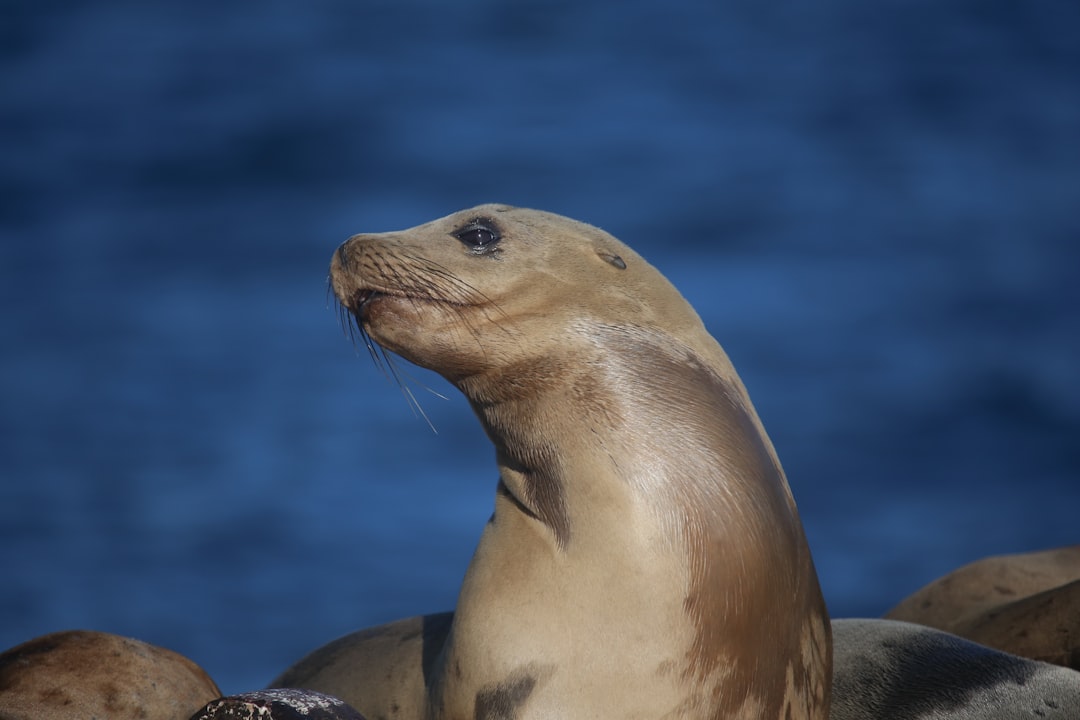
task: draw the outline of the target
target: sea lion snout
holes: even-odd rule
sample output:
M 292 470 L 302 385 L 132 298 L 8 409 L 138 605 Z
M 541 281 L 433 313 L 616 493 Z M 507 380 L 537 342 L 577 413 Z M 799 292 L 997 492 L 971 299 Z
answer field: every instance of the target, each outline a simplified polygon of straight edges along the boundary
M 343 242 L 336 248 L 331 259 L 329 274 L 331 287 L 338 301 L 348 307 L 350 298 L 355 289 L 356 270 L 355 265 L 357 254 L 354 249 L 355 241 L 362 236 L 354 235 Z
M 364 275 L 356 265 L 362 254 L 356 251 L 355 244 L 364 240 L 363 235 L 354 235 L 340 245 L 333 254 L 330 265 L 329 280 L 331 288 L 337 300 L 346 310 L 359 319 L 365 306 L 380 293 L 374 287 L 368 287 L 364 280 Z
M 347 267 L 349 262 L 348 248 L 349 240 L 347 240 L 338 246 L 334 253 L 331 263 L 331 275 L 335 272 L 340 272 L 343 267 Z

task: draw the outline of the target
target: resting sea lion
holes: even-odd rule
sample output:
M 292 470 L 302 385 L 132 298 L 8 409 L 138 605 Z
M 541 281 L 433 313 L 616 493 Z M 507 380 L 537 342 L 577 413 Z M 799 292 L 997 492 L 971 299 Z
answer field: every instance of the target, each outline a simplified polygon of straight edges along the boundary
M 832 621 L 835 646 L 832 720 L 1022 720 L 1080 720 L 1080 672 L 1007 654 L 938 630 L 915 624 L 888 620 L 838 619 Z
M 964 566 L 927 585 L 904 600 L 886 614 L 887 618 L 917 623 L 940 629 L 1013 654 L 1080 669 L 1080 546 L 1071 546 L 1037 552 L 989 557 Z
M 798 513 L 776 454 L 729 359 L 676 288 L 632 250 L 598 228 L 545 212 L 485 204 L 405 231 L 351 237 L 333 256 L 330 276 L 335 295 L 373 342 L 443 376 L 465 394 L 494 446 L 499 473 L 494 510 L 464 579 L 455 614 L 402 621 L 329 644 L 284 673 L 274 684 L 308 688 L 340 697 L 371 719 L 440 720 L 503 718 L 827 718 L 831 669 L 830 625 Z
M 89 718 L 107 718 L 111 720 L 135 720 L 141 718 L 160 720 L 186 720 L 200 707 L 220 694 L 220 690 L 204 671 L 192 661 L 174 652 L 136 640 L 106 633 L 87 631 L 65 631 L 39 637 L 0 653 L 0 720 L 85 720 Z

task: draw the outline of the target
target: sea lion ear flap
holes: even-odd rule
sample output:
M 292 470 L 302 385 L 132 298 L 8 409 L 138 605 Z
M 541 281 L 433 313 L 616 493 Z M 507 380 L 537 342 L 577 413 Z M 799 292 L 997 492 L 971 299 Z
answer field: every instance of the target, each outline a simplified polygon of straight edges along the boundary
M 624 260 L 619 255 L 608 252 L 602 249 L 597 249 L 597 255 L 606 262 L 620 270 L 625 270 L 627 266 Z

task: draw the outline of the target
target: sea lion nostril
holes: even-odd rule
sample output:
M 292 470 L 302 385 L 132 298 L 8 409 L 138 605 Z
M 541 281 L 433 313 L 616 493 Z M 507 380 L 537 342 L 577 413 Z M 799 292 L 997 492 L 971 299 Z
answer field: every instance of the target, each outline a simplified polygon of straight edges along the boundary
M 353 294 L 350 304 L 351 309 L 355 312 L 359 312 L 363 306 L 378 294 L 376 291 L 369 289 L 359 289 Z

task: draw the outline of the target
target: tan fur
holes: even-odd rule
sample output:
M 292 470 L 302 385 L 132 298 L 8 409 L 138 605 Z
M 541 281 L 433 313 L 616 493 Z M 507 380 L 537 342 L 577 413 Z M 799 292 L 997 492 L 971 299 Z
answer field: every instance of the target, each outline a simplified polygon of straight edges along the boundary
M 186 720 L 203 705 L 220 695 L 220 691 L 203 670 L 190 660 L 171 651 L 135 640 L 105 633 L 86 631 L 66 631 L 39 637 L 8 650 L 0 655 L 0 720 L 84 720 L 88 718 Z
M 966 565 L 932 582 L 905 599 L 886 614 L 886 618 L 917 623 L 947 631 L 994 648 L 1025 657 L 1080 669 L 1080 546 L 1069 546 L 1039 552 L 993 556 Z
M 494 512 L 470 565 L 445 642 L 433 636 L 404 642 L 405 653 L 371 653 L 361 637 L 345 643 L 354 662 L 342 668 L 340 646 L 319 650 L 276 682 L 337 694 L 370 718 L 461 720 L 476 718 L 826 718 L 829 705 L 831 638 L 825 607 L 792 496 L 774 450 L 728 358 L 675 288 L 631 249 L 594 227 L 544 212 L 488 204 L 401 232 L 354 236 L 336 252 L 331 266 L 332 288 L 377 344 L 446 377 L 466 395 L 495 447 L 500 476 Z M 499 234 L 499 241 L 479 250 L 454 235 L 478 228 Z

